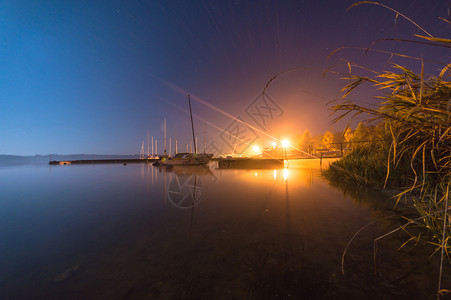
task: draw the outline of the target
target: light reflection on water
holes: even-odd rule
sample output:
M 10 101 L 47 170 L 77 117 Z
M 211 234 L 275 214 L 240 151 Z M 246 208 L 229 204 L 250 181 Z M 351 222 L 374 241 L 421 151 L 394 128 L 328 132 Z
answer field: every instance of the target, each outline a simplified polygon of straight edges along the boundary
M 371 226 L 352 243 L 345 261 L 346 277 L 341 276 L 341 256 L 348 241 L 357 230 L 373 220 L 392 214 L 390 202 L 384 201 L 381 193 L 329 185 L 321 178 L 318 161 L 290 161 L 288 168 L 273 170 L 218 170 L 213 163 L 210 167 L 176 167 L 170 170 L 143 164 L 113 165 L 27 166 L 0 168 L 0 242 L 0 298 L 12 299 L 32 297 L 73 299 L 174 298 L 210 299 L 215 298 L 284 298 L 291 297 L 309 299 L 405 298 L 434 297 L 436 263 L 426 263 L 427 255 L 417 256 L 414 250 L 396 252 L 406 237 L 399 235 L 381 242 L 378 260 L 378 275 L 373 275 L 373 239 L 399 225 L 399 216 Z

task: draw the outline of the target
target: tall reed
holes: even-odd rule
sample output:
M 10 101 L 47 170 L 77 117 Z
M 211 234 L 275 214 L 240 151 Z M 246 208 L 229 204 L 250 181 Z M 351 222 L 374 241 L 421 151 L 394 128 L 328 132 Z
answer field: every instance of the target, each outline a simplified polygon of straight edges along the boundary
M 341 161 L 333 164 L 330 172 L 336 176 L 353 174 L 353 179 L 366 178 L 384 187 L 396 183 L 401 191 L 397 196 L 398 200 L 407 195 L 413 199 L 414 206 L 421 218 L 417 218 L 408 222 L 426 229 L 422 237 L 436 247 L 436 252 L 440 252 L 443 266 L 443 258 L 451 249 L 451 218 L 447 213 L 451 208 L 448 204 L 451 180 L 451 62 L 446 62 L 436 74 L 425 74 L 424 60 L 417 58 L 421 63 L 421 70 L 419 74 L 402 65 L 391 63 L 391 70 L 379 72 L 372 70 L 372 76 L 360 76 L 352 72 L 347 78 L 351 81 L 341 90 L 342 98 L 331 108 L 337 116 L 335 122 L 346 116 L 368 115 L 367 122 L 377 122 L 389 138 L 384 145 L 380 145 L 381 152 L 376 155 L 368 149 L 356 149 Z M 376 107 L 369 107 L 349 100 L 347 95 L 367 81 L 383 92 Z M 425 30 L 417 25 L 426 35 L 414 35 L 420 39 L 415 42 L 438 47 L 451 48 L 451 39 L 434 37 Z M 352 5 L 367 4 L 385 5 L 369 1 L 364 1 Z M 442 266 L 439 278 L 439 291 L 441 287 Z M 399 12 L 387 7 L 396 13 L 413 22 Z M 373 172 L 378 174 L 369 177 L 367 172 Z M 358 160 L 364 164 L 360 167 L 356 167 Z M 385 176 L 380 175 L 381 168 L 385 171 Z M 391 180 L 395 178 L 404 180 Z M 349 62 L 350 71 L 352 66 Z

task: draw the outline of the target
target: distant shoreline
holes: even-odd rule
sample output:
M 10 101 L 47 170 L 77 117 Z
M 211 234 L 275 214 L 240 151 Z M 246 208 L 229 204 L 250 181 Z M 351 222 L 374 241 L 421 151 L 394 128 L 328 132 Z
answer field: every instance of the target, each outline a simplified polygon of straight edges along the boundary
M 44 155 L 22 156 L 18 155 L 10 155 L 0 154 L 0 166 L 26 165 L 29 164 L 48 164 L 50 160 L 50 156 L 52 161 L 54 160 L 58 161 L 89 160 L 115 159 L 119 160 L 122 159 L 138 159 L 140 155 L 109 155 L 87 154 L 78 154 L 62 155 L 58 154 Z

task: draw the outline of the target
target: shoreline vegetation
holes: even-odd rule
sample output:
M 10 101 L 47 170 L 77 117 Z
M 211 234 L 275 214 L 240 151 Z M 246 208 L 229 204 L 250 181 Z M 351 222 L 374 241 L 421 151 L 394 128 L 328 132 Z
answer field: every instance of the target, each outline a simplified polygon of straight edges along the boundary
M 437 74 L 426 74 L 425 61 L 422 57 L 411 57 L 421 67 L 420 71 L 415 72 L 410 68 L 389 61 L 392 68 L 388 71 L 371 70 L 372 76 L 356 74 L 353 69 L 364 69 L 348 62 L 349 74 L 345 74 L 349 82 L 341 91 L 342 95 L 341 100 L 336 100 L 332 109 L 336 117 L 335 122 L 346 116 L 355 117 L 365 115 L 367 123 L 375 124 L 371 131 L 372 142 L 355 147 L 342 158 L 332 163 L 329 169 L 323 171 L 324 177 L 329 180 L 382 188 L 400 190 L 395 197 L 395 207 L 401 199 L 409 199 L 410 207 L 417 215 L 411 218 L 405 217 L 406 223 L 400 228 L 411 236 L 404 245 L 421 241 L 434 247 L 433 254 L 441 254 L 441 263 L 438 284 L 438 298 L 442 292 L 441 287 L 442 270 L 445 256 L 450 263 L 451 240 L 451 222 L 449 198 L 451 181 L 451 61 L 440 64 Z M 383 92 L 376 106 L 369 107 L 348 99 L 348 95 L 364 83 L 369 83 Z M 400 13 L 390 8 L 398 16 L 402 16 L 423 31 L 425 35 L 415 35 L 416 39 L 410 42 L 436 47 L 451 48 L 451 39 L 435 37 Z M 365 1 L 352 5 L 367 4 L 384 5 L 374 2 Z M 408 56 L 393 52 L 391 56 Z M 451 21 L 442 19 L 449 26 Z

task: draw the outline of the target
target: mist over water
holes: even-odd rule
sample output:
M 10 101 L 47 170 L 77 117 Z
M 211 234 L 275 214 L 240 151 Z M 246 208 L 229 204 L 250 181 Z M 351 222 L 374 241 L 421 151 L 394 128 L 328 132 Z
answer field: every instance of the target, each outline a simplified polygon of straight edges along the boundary
M 268 170 L 219 170 L 213 162 L 209 167 L 176 167 L 172 170 L 139 164 L 48 166 L 30 165 L 0 168 L 0 272 L 0 299 L 40 298 L 47 299 L 113 299 L 136 298 L 218 299 L 243 298 L 363 299 L 385 297 L 389 299 L 434 299 L 438 271 L 435 259 L 428 261 L 428 255 L 412 247 L 396 251 L 408 237 L 400 234 L 384 239 L 379 245 L 376 276 L 373 267 L 373 239 L 400 225 L 401 218 L 392 211 L 392 203 L 380 192 L 330 185 L 321 178 L 318 160 L 291 162 L 288 169 Z M 349 248 L 344 265 L 346 276 L 341 275 L 341 258 L 347 243 L 358 230 L 370 222 L 391 215 L 395 216 L 376 223 L 358 235 Z

